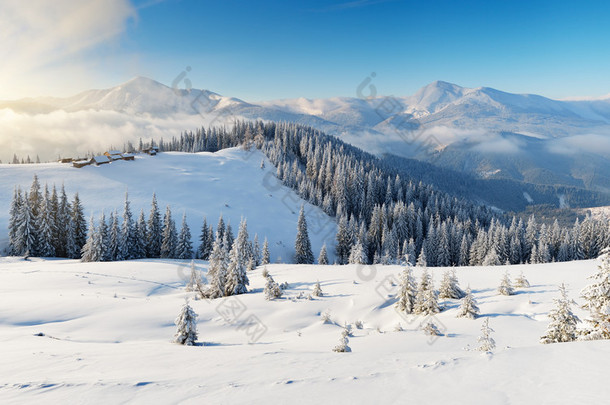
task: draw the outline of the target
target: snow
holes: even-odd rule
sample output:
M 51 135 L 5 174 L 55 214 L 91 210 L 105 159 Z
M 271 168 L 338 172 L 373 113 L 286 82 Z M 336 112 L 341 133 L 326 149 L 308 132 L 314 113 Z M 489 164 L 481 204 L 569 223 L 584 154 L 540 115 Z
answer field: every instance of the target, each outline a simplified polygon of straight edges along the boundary
M 170 204 L 174 218 L 180 218 L 185 211 L 196 248 L 204 215 L 215 230 L 221 212 L 226 223 L 230 220 L 235 236 L 242 216 L 246 218 L 251 240 L 257 232 L 261 243 L 268 236 L 272 263 L 281 257 L 284 262 L 292 261 L 299 210 L 304 201 L 291 190 L 283 186 L 275 176 L 275 167 L 257 150 L 245 151 L 236 147 L 213 153 L 204 152 L 195 154 L 173 152 L 161 153 L 155 156 L 138 155 L 134 161 L 118 160 L 108 164 L 75 168 L 70 165 L 57 163 L 22 165 L 0 164 L 0 190 L 5 190 L 0 195 L 0 250 L 6 246 L 8 237 L 8 215 L 13 188 L 17 185 L 28 192 L 35 173 L 41 182 L 60 187 L 63 183 L 70 198 L 78 192 L 84 207 L 87 220 L 93 212 L 97 218 L 103 210 L 107 213 L 115 209 L 122 213 L 125 192 L 129 192 L 132 211 L 137 218 L 141 209 L 148 215 L 153 192 L 157 195 L 160 212 L 165 212 L 165 206 Z M 334 259 L 335 221 L 318 208 L 305 202 L 305 209 L 309 234 L 315 258 L 326 241 L 331 263 Z M 260 161 L 265 158 L 265 169 L 260 170 Z
M 146 260 L 110 263 L 81 263 L 77 261 L 1 258 L 0 269 L 0 403 L 82 402 L 135 403 L 405 403 L 406 398 L 415 403 L 595 403 L 603 403 L 610 393 L 610 388 L 604 381 L 610 348 L 605 340 L 544 345 L 538 343 L 548 324 L 547 316 L 562 281 L 569 285 L 569 296 L 582 304 L 577 292 L 588 283 L 587 276 L 595 272 L 596 261 L 514 266 L 509 268 L 512 278 L 522 270 L 533 286 L 512 296 L 500 296 L 495 292 L 506 266 L 456 268 L 461 287 L 471 286 L 482 314 L 475 320 L 456 318 L 459 300 L 444 300 L 448 308 L 433 319 L 443 336 L 429 336 L 417 328 L 424 318 L 402 317 L 394 310 L 394 288 L 387 281 L 399 278 L 400 266 L 322 266 L 277 264 L 266 266 L 277 282 L 290 284 L 280 299 L 265 301 L 262 267 L 249 273 L 251 293 L 212 301 L 189 301 L 198 316 L 199 345 L 187 347 L 171 343 L 176 328 L 173 322 L 183 305 L 190 269 L 188 261 Z M 481 325 L 488 318 L 496 348 L 489 354 L 476 351 Z M 354 324 L 349 341 L 351 353 L 332 352 L 346 322 Z M 247 329 L 239 329 L 240 320 L 259 320 L 263 334 L 250 340 Z M 301 292 L 309 294 L 319 279 L 325 295 L 311 300 L 295 298 Z M 432 269 L 437 286 L 445 269 Z M 320 313 L 329 312 L 332 323 L 322 323 Z M 588 314 L 576 306 L 574 312 L 583 320 Z M 206 270 L 207 262 L 196 261 L 197 268 Z M 363 322 L 362 330 L 354 326 L 358 320 Z M 421 277 L 421 269 L 415 269 L 415 278 Z M 226 311 L 233 302 L 237 311 Z M 404 331 L 395 331 L 399 321 Z

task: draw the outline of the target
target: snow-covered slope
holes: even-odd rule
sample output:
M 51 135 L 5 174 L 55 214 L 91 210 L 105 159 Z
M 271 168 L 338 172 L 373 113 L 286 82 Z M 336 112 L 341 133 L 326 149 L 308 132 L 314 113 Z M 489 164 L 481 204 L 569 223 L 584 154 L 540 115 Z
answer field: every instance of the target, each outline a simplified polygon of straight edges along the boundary
M 384 267 L 268 265 L 268 269 L 277 281 L 290 283 L 282 300 L 264 301 L 261 268 L 249 273 L 251 293 L 212 301 L 190 301 L 198 315 L 199 346 L 187 347 L 170 343 L 175 329 L 173 322 L 184 301 L 185 271 L 176 260 L 148 260 L 111 263 L 86 263 L 64 260 L 26 262 L 12 258 L 1 258 L 0 269 L 0 403 L 249 403 L 253 404 L 292 403 L 469 404 L 604 403 L 610 393 L 605 378 L 610 347 L 605 341 L 543 345 L 537 342 L 549 323 L 547 317 L 560 282 L 568 283 L 570 297 L 583 304 L 577 295 L 595 269 L 594 261 L 509 267 L 513 279 L 522 270 L 533 287 L 519 290 L 512 296 L 500 296 L 495 292 L 506 266 L 458 268 L 456 272 L 462 287 L 471 286 L 482 313 L 477 320 L 455 318 L 457 301 L 444 301 L 447 309 L 433 319 L 445 335 L 433 340 L 417 328 L 423 318 L 403 317 L 394 310 L 396 288 L 388 283 L 401 271 L 399 266 Z M 475 351 L 483 320 L 489 319 L 497 346 L 492 355 Z M 363 322 L 363 329 L 354 328 L 349 343 L 353 353 L 337 353 L 330 351 L 337 343 L 343 323 Z M 318 279 L 325 295 L 311 300 L 296 298 L 300 293 L 309 294 Z M 328 312 L 334 324 L 323 324 L 319 313 Z M 432 269 L 437 288 L 444 268 Z M 239 328 L 245 320 L 259 328 Z M 584 319 L 588 313 L 575 307 L 576 314 Z M 197 267 L 205 271 L 208 263 L 198 262 Z M 394 331 L 399 321 L 404 331 Z
M 198 239 L 203 217 L 207 216 L 208 224 L 215 228 L 220 214 L 231 223 L 235 235 L 242 215 L 248 220 L 248 228 L 251 238 L 258 232 L 261 245 L 265 235 L 269 238 L 270 250 L 274 261 L 281 257 L 290 262 L 292 258 L 298 213 L 303 201 L 291 190 L 281 185 L 275 176 L 275 168 L 258 150 L 246 151 L 236 148 L 232 148 L 213 153 L 190 154 L 173 152 L 161 153 L 156 156 L 138 155 L 135 161 L 118 161 L 97 167 L 92 166 L 76 169 L 67 164 L 54 163 L 34 165 L 0 165 L 0 232 L 1 249 L 6 245 L 7 235 L 8 212 L 14 186 L 19 185 L 28 191 L 34 174 L 38 175 L 40 182 L 60 187 L 63 183 L 69 196 L 78 191 L 88 216 L 93 212 L 97 218 L 103 209 L 107 215 L 112 209 L 121 212 L 126 191 L 129 195 L 135 217 L 143 208 L 147 217 L 153 192 L 157 195 L 159 206 L 163 215 L 166 205 L 170 204 L 175 221 L 179 226 L 182 214 L 186 213 L 194 240 Z M 316 256 L 325 240 L 332 256 L 336 229 L 335 222 L 315 206 L 305 203 L 312 246 Z M 260 168 L 261 160 L 265 160 L 265 169 Z

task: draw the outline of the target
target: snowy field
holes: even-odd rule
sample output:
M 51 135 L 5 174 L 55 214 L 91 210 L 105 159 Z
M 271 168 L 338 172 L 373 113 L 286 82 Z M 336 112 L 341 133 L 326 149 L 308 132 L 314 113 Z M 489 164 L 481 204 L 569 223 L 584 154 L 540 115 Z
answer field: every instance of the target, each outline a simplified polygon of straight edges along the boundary
M 461 288 L 471 285 L 482 314 L 477 320 L 456 318 L 458 300 L 441 301 L 448 308 L 434 320 L 445 335 L 432 339 L 417 328 L 423 319 L 413 316 L 403 317 L 394 310 L 396 288 L 388 282 L 399 275 L 400 266 L 318 266 L 275 264 L 267 268 L 276 281 L 290 283 L 282 299 L 266 302 L 263 292 L 264 282 L 260 267 L 250 273 L 250 293 L 211 301 L 190 301 L 198 317 L 199 345 L 189 347 L 170 343 L 175 330 L 174 321 L 187 295 L 184 288 L 189 271 L 185 262 L 166 260 L 146 260 L 110 263 L 81 263 L 77 261 L 0 258 L 0 403 L 202 403 L 268 403 L 399 404 L 409 403 L 464 404 L 512 404 L 605 403 L 610 393 L 607 377 L 610 348 L 606 340 L 545 345 L 538 343 L 548 324 L 547 314 L 561 282 L 568 283 L 570 296 L 582 305 L 579 292 L 596 268 L 595 261 L 536 265 L 457 268 Z M 522 270 L 532 285 L 512 296 L 498 296 L 496 289 L 506 268 L 514 279 Z M 492 355 L 475 351 L 481 325 L 488 318 L 497 346 Z M 364 323 L 349 340 L 352 353 L 333 353 L 344 323 Z M 309 294 L 318 279 L 325 295 L 311 300 L 296 298 L 300 293 Z M 438 289 L 443 268 L 430 269 Z M 333 323 L 323 324 L 320 314 L 328 311 Z M 589 314 L 575 307 L 575 313 L 583 319 Z M 197 268 L 205 272 L 208 262 L 197 262 Z M 394 331 L 399 321 L 404 331 Z M 247 319 L 249 327 L 241 327 Z
M 6 248 L 8 235 L 7 229 L 9 209 L 14 187 L 18 185 L 28 192 L 35 173 L 42 184 L 55 185 L 59 188 L 64 184 L 70 200 L 77 191 L 84 205 L 87 220 L 93 213 L 97 219 L 103 210 L 107 214 L 116 209 L 122 215 L 125 193 L 128 190 L 134 216 L 138 216 L 141 209 L 148 215 L 153 192 L 157 195 L 161 216 L 165 211 L 165 206 L 170 204 L 173 217 L 179 227 L 182 215 L 185 211 L 196 249 L 204 215 L 215 230 L 220 213 L 231 224 L 235 235 L 242 215 L 247 219 L 250 239 L 258 232 L 261 247 L 266 235 L 269 239 L 271 261 L 292 262 L 299 209 L 303 201 L 291 190 L 283 186 L 275 176 L 276 170 L 260 151 L 254 149 L 249 152 L 239 148 L 230 148 L 215 153 L 203 152 L 194 154 L 174 152 L 161 153 L 156 156 L 138 155 L 135 161 L 118 161 L 97 167 L 89 166 L 80 169 L 74 168 L 69 164 L 56 163 L 20 165 L 0 164 L 0 249 Z M 330 218 L 320 209 L 305 202 L 305 209 L 313 251 L 316 257 L 324 241 L 329 246 L 329 260 L 334 261 L 333 249 L 336 231 L 334 219 Z M 265 168 L 261 169 L 261 160 L 265 160 Z

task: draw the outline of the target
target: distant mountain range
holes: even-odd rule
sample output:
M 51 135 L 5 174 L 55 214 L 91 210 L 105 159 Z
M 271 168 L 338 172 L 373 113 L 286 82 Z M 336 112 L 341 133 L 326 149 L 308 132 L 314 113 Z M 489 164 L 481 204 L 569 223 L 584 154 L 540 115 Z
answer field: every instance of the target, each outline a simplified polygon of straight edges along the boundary
M 429 84 L 411 96 L 377 97 L 370 99 L 343 97 L 310 100 L 302 98 L 251 103 L 205 90 L 171 88 L 148 78 L 138 77 L 111 89 L 86 91 L 68 98 L 47 97 L 0 102 L 0 108 L 9 108 L 19 114 L 38 115 L 61 111 L 69 113 L 115 112 L 114 120 L 138 120 L 138 125 L 134 125 L 133 138 L 177 132 L 178 128 L 188 130 L 200 125 L 229 124 L 236 118 L 295 122 L 312 126 L 380 156 L 391 155 L 422 160 L 479 179 L 501 179 L 550 186 L 567 186 L 610 194 L 610 98 L 582 100 L 553 100 L 537 95 L 508 93 L 486 87 L 466 88 L 440 81 Z

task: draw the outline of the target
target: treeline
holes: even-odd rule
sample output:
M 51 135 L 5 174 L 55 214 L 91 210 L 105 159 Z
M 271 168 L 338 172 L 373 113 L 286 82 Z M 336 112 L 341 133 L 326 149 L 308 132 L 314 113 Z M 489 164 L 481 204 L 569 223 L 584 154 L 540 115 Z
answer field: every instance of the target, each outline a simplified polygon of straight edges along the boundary
M 126 193 L 122 215 L 115 211 L 111 212 L 108 219 L 103 212 L 96 223 L 92 216 L 88 227 L 82 211 L 84 210 L 77 193 L 70 203 L 63 187 L 58 195 L 54 185 L 50 193 L 46 183 L 43 193 L 38 179 L 35 175 L 29 192 L 23 192 L 16 186 L 11 205 L 9 219 L 9 255 L 51 257 L 80 258 L 84 261 L 114 261 L 147 258 L 191 259 L 195 257 L 205 260 L 210 259 L 216 241 L 228 259 L 235 240 L 230 222 L 226 224 L 221 214 L 215 232 L 204 217 L 197 249 L 193 249 L 192 236 L 184 215 L 178 232 L 169 204 L 162 218 L 155 195 L 153 193 L 150 212 L 147 219 L 142 209 L 138 217 L 134 220 L 129 199 Z M 248 269 L 270 262 L 268 242 L 265 237 L 262 253 L 257 234 L 251 242 L 247 232 L 247 224 L 245 218 L 240 225 L 239 244 L 245 258 L 244 262 Z
M 254 147 L 261 150 L 277 168 L 276 175 L 287 186 L 293 189 L 305 200 L 320 207 L 329 215 L 336 218 L 339 225 L 336 248 L 337 262 L 395 263 L 409 253 L 410 260 L 424 262 L 429 266 L 519 263 L 594 258 L 604 246 L 610 244 L 610 227 L 607 221 L 587 218 L 583 224 L 578 223 L 570 229 L 566 228 L 539 226 L 533 217 L 529 222 L 529 233 L 526 225 L 514 218 L 508 218 L 483 207 L 435 190 L 432 186 L 416 183 L 381 162 L 374 156 L 312 128 L 292 123 L 256 122 L 237 121 L 232 128 L 201 128 L 194 132 L 186 132 L 167 141 L 160 139 L 158 145 L 161 151 L 180 151 L 185 152 L 214 151 L 240 145 L 247 149 Z

